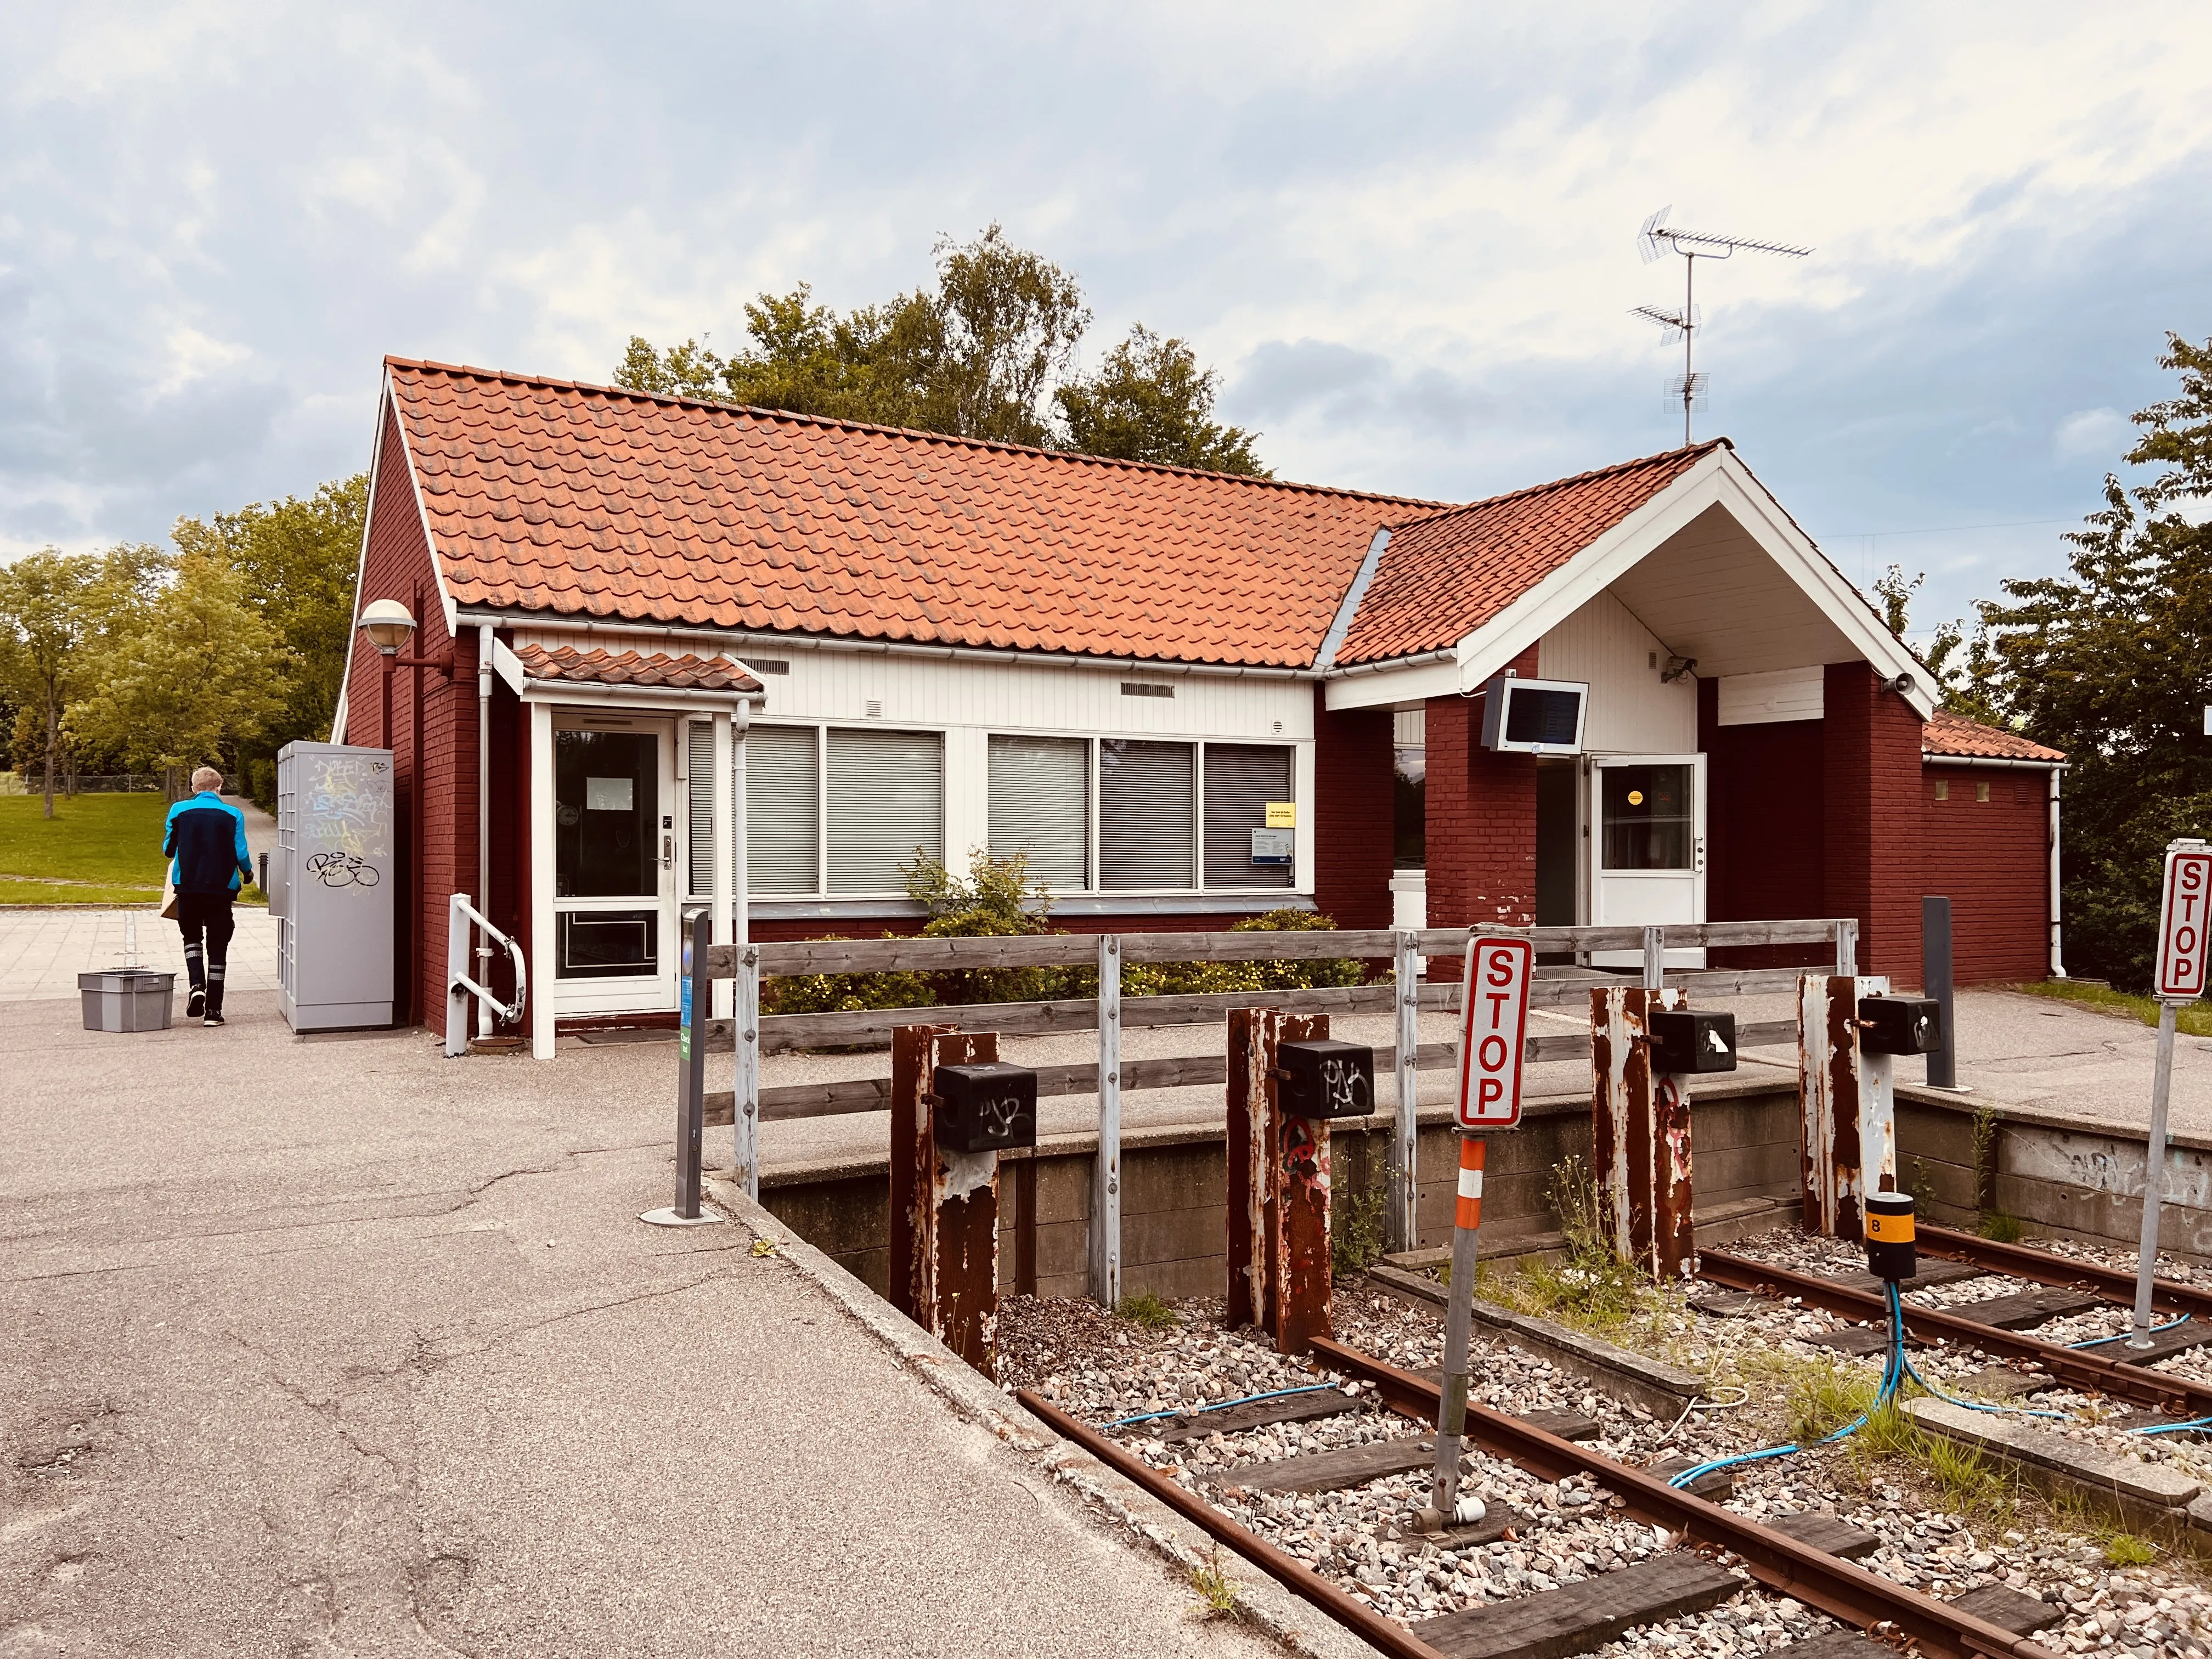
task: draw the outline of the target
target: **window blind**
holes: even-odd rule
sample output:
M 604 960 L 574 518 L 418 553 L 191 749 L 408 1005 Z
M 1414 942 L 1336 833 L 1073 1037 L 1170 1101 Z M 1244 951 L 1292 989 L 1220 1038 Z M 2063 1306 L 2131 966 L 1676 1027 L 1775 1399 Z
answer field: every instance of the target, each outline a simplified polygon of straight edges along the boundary
M 903 869 L 921 853 L 939 860 L 943 859 L 944 768 L 942 739 L 936 733 L 832 729 L 828 732 L 829 880 L 831 893 L 897 893 L 905 888 Z
M 818 891 L 819 818 L 817 731 L 816 727 L 750 726 L 744 741 L 746 754 L 749 888 L 755 894 L 805 894 Z
M 1056 891 L 1080 890 L 1088 886 L 1088 744 L 1084 740 L 994 735 L 988 738 L 988 832 L 990 853 L 999 858 L 1026 854 L 1030 878 Z
M 1287 888 L 1292 884 L 1293 866 L 1253 864 L 1251 830 L 1266 827 L 1266 804 L 1292 799 L 1291 750 L 1285 746 L 1209 744 L 1205 750 L 1205 883 L 1209 888 Z
M 714 808 L 713 726 L 710 722 L 688 722 L 684 728 L 687 750 L 687 859 L 689 890 L 695 897 L 711 898 L 713 880 Z
M 1188 889 L 1194 885 L 1195 858 L 1195 752 L 1192 744 L 1115 739 L 1101 742 L 1099 768 L 1100 887 L 1108 890 Z

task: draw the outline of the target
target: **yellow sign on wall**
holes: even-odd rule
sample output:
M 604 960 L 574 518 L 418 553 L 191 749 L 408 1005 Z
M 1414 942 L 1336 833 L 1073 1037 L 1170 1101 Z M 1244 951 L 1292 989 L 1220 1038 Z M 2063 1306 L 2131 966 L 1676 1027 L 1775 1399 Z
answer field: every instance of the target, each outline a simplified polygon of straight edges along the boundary
M 1266 804 L 1266 827 L 1271 829 L 1292 829 L 1296 827 L 1296 802 L 1279 802 L 1272 801 Z

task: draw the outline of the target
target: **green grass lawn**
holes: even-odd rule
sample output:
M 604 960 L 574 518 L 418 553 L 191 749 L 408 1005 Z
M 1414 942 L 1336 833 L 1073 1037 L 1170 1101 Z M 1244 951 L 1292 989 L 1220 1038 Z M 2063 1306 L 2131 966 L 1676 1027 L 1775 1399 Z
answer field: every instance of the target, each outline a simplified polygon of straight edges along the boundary
M 163 880 L 162 833 L 169 802 L 161 793 L 83 794 L 72 799 L 56 797 L 54 819 L 45 818 L 43 796 L 0 796 L 0 904 L 106 904 L 120 906 L 157 902 Z M 258 889 L 247 888 L 247 902 L 259 899 Z
M 2133 1018 L 2147 1026 L 2158 1024 L 2160 1005 L 2154 998 L 2069 981 L 2047 981 L 2023 984 L 2014 988 L 2028 994 L 2075 1002 Z M 2181 1009 L 2177 1029 L 2185 1035 L 2212 1036 L 2212 1009 L 2201 1003 Z

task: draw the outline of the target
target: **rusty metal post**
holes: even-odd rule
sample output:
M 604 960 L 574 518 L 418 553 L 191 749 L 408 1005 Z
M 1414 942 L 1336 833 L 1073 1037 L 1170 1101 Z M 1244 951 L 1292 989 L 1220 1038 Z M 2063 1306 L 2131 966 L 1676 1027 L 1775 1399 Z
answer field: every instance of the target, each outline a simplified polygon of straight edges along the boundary
M 987 1376 L 995 1376 L 998 1231 L 998 1155 L 994 1151 L 963 1154 L 938 1146 L 933 1122 L 933 1079 L 937 1066 L 996 1060 L 996 1033 L 963 1034 L 951 1026 L 908 1026 L 894 1029 L 892 1046 L 890 1291 L 892 1304 Z
M 1691 1177 L 1692 1112 L 1683 1078 L 1650 1073 L 1646 1012 L 1686 1006 L 1680 990 L 1613 987 L 1591 992 L 1593 1074 L 1592 1119 L 1593 1170 L 1601 1223 L 1614 1252 L 1660 1279 L 1686 1278 L 1694 1273 L 1693 1198 Z
M 1864 1195 L 1894 1188 L 1898 1170 L 1892 1056 L 1861 1053 L 1856 1009 L 1860 998 L 1887 993 L 1888 981 L 1881 975 L 1806 975 L 1799 981 L 1802 1223 L 1806 1231 L 1861 1243 Z
M 1330 1025 L 1327 1016 L 1291 1017 L 1267 1009 L 1245 1009 L 1231 1012 L 1226 1139 L 1228 1159 L 1228 1323 L 1255 1323 L 1274 1338 L 1281 1353 L 1304 1352 L 1315 1337 L 1330 1335 L 1330 1154 L 1328 1121 L 1286 1117 L 1280 1113 L 1276 1048 L 1279 1042 L 1326 1038 Z

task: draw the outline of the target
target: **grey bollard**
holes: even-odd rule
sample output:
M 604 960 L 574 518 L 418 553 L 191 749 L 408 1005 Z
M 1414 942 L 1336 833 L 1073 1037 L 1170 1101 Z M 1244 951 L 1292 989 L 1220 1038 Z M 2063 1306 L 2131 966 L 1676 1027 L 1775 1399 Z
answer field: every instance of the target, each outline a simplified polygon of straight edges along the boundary
M 1942 1037 L 1940 1047 L 1926 1054 L 1926 1084 L 1932 1088 L 1956 1089 L 1955 1058 L 1956 1034 L 1954 1005 L 1954 976 L 1951 902 L 1947 896 L 1923 896 L 1923 994 L 1940 1004 Z

